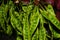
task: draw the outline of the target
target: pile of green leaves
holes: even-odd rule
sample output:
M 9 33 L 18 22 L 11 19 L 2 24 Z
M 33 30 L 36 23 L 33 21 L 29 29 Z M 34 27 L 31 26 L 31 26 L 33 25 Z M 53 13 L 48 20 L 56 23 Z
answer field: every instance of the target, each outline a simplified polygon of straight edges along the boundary
M 10 1 L 5 4 L 2 2 L 2 4 L 0 6 L 0 32 L 3 32 L 10 36 L 11 34 L 12 36 L 13 30 L 12 32 L 13 29 L 16 30 L 17 34 L 17 36 L 16 40 L 49 40 L 49 38 L 52 40 L 54 39 L 52 38 L 60 38 L 60 23 L 56 17 L 55 13 L 54 12 L 53 8 L 49 3 L 46 7 L 44 4 L 44 8 L 41 4 L 38 6 L 37 6 L 33 4 L 29 3 L 31 4 L 25 5 L 21 3 L 19 4 L 20 6 L 20 10 L 19 7 L 16 6 L 13 2 L 14 1 Z M 18 11 L 17 12 L 17 10 L 18 10 Z

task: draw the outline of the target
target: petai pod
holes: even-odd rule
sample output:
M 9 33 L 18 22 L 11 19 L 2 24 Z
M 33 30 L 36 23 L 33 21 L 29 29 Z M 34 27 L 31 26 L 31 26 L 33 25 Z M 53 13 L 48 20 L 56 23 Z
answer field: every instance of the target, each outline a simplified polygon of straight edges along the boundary
M 51 35 L 55 38 L 60 38 L 60 33 L 57 32 L 52 28 L 53 26 L 49 24 L 49 27 L 53 35 Z
M 54 16 L 56 16 L 54 12 L 53 7 L 50 5 L 49 4 L 46 8 L 46 9 L 48 12 L 50 14 Z
M 38 25 L 39 21 L 39 11 L 37 6 L 35 6 L 33 10 L 33 11 L 30 16 L 30 21 L 29 19 L 30 23 L 30 34 L 32 37 L 32 35 L 36 29 Z
M 50 5 L 48 5 L 47 10 L 49 14 L 50 14 L 49 17 L 49 19 L 52 23 L 53 24 L 59 29 L 60 29 L 60 23 L 58 19 L 57 19 L 52 6 Z M 48 10 L 49 10 L 50 11 L 48 11 Z
M 30 40 L 30 31 L 29 26 L 28 15 L 25 13 L 23 13 L 23 24 L 22 22 L 23 26 L 23 39 L 26 40 Z
M 45 10 L 40 9 L 41 15 L 47 19 L 49 20 L 48 16 L 49 16 L 48 12 Z
M 32 40 L 38 40 L 38 27 L 34 34 L 32 38 Z
M 59 29 L 60 29 L 60 23 L 52 11 L 51 12 L 44 10 L 40 9 L 41 14 L 53 24 Z M 50 9 L 51 11 L 51 8 Z
M 0 26 L 4 29 L 2 30 L 6 31 L 5 27 L 6 29 L 5 25 L 6 27 L 5 23 L 7 20 L 7 16 L 8 8 L 8 4 L 4 5 L 6 4 L 4 4 L 0 6 Z
M 53 25 L 54 24 L 60 31 L 60 23 L 58 19 L 54 16 L 53 15 L 49 15 L 49 19 Z
M 3 15 L 4 15 L 3 9 L 1 7 L 0 10 L 0 27 L 2 27 L 4 31 L 5 29 L 6 31 L 5 27 L 5 23 L 4 25 L 5 21 L 6 17 L 5 19 Z
M 20 15 L 19 13 L 15 11 L 14 14 L 14 15 L 18 22 L 17 26 L 16 24 L 16 29 L 18 29 L 21 33 L 22 31 L 22 20 L 21 22 L 22 18 L 22 12 Z
M 26 6 L 28 5 L 24 6 L 23 4 L 22 8 L 23 12 L 23 18 L 22 16 L 23 20 L 22 22 L 23 28 L 23 36 L 24 40 L 30 40 L 30 29 L 29 26 L 30 28 L 29 21 L 29 15 L 31 11 L 33 6 L 31 5 L 30 5 Z
M 2 28 L 6 34 L 11 35 L 12 33 L 12 29 L 10 25 L 8 23 L 8 18 L 10 17 L 7 17 L 8 12 L 9 8 L 8 2 L 7 4 L 2 4 L 0 8 L 0 24 Z
M 40 26 L 38 30 L 39 32 L 39 40 L 47 40 L 46 33 L 46 29 L 44 27 L 44 20 L 43 22 L 44 19 L 40 13 Z
M 10 20 L 12 25 L 15 30 L 19 30 L 21 34 L 22 32 L 22 28 L 21 23 L 19 19 L 16 17 L 20 17 L 19 16 L 18 12 L 14 11 L 14 9 L 15 8 L 11 7 L 10 12 L 11 19 Z

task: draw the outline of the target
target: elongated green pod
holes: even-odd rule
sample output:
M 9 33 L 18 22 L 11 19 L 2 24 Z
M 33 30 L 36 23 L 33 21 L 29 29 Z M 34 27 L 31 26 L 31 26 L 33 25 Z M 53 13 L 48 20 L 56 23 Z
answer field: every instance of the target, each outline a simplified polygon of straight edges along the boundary
M 55 25 L 59 30 L 60 28 L 60 23 L 58 19 L 56 18 L 57 17 L 52 15 L 52 14 L 45 10 L 42 10 L 40 9 L 41 14 L 47 19 L 51 21 L 51 23 Z M 51 12 L 53 13 L 52 10 Z
M 0 28 L 1 26 L 3 30 L 6 30 L 5 27 L 4 21 L 5 22 L 4 18 L 1 17 L 3 17 L 2 14 L 3 16 L 3 11 L 0 11 Z
M 10 20 L 13 27 L 17 32 L 19 34 L 19 32 L 20 32 L 20 36 L 22 32 L 22 26 L 21 27 L 20 16 L 18 12 L 14 11 L 14 5 L 13 6 L 12 5 L 9 12 L 10 13 L 10 17 L 11 19 Z M 18 32 L 18 31 L 20 31 Z
M 60 23 L 58 19 L 57 19 L 52 6 L 50 5 L 48 5 L 47 9 L 48 13 L 52 15 L 49 15 L 49 19 L 56 27 L 60 29 Z M 50 11 L 48 11 L 48 10 L 49 10 Z
M 30 33 L 31 37 L 37 27 L 39 22 L 39 11 L 37 7 L 35 7 L 33 11 L 33 13 L 31 13 L 30 18 L 29 22 L 30 20 Z
M 11 23 L 13 27 L 13 28 L 18 29 L 21 33 L 22 31 L 22 27 L 20 21 L 16 18 L 15 17 L 12 13 L 11 18 Z
M 5 5 L 3 7 L 3 4 L 0 8 L 0 25 L 4 31 L 6 30 L 5 23 L 7 19 L 7 15 L 8 9 L 8 5 L 7 4 Z
M 52 15 L 49 15 L 49 19 L 53 25 L 54 24 L 59 30 L 60 28 L 60 23 L 58 19 Z
M 14 11 L 14 9 L 15 8 L 11 7 L 9 12 L 11 19 L 10 20 L 12 25 L 13 25 L 13 21 L 15 20 L 12 19 L 15 19 L 13 15 Z M 15 26 L 12 27 L 15 28 Z
M 23 39 L 26 40 L 30 40 L 30 31 L 29 26 L 28 15 L 25 13 L 23 13 Z
M 32 40 L 38 40 L 38 27 L 32 38 Z
M 7 12 L 8 12 L 8 9 L 9 9 L 7 4 L 6 5 L 0 7 L 0 18 L 1 18 L 6 21 L 6 18 L 7 18 Z M 2 20 L 0 19 L 0 20 Z
M 52 33 L 52 36 L 55 38 L 60 38 L 60 34 L 58 33 L 51 27 L 54 27 L 49 24 L 49 27 Z
M 12 29 L 10 25 L 8 23 L 7 25 L 8 21 L 9 16 L 7 19 L 7 14 L 9 9 L 9 5 L 7 4 L 5 5 L 3 4 L 0 9 L 0 25 L 6 34 L 11 35 L 12 33 Z M 6 21 L 6 25 L 5 23 Z
M 40 11 L 43 17 L 44 17 L 49 20 L 48 16 L 49 16 L 48 12 L 45 10 L 40 9 Z
M 54 16 L 56 16 L 54 11 L 52 5 L 48 5 L 46 8 L 46 9 L 48 12 L 49 13 Z
M 40 27 L 38 31 L 39 31 L 39 40 L 46 40 L 47 39 L 46 34 L 46 29 L 44 27 L 44 23 L 42 15 L 40 13 Z
M 18 15 L 20 14 L 18 12 L 14 12 L 14 15 L 18 22 L 16 26 L 17 29 L 21 32 L 22 32 L 22 21 L 21 23 L 22 17 L 21 19 L 22 15 Z

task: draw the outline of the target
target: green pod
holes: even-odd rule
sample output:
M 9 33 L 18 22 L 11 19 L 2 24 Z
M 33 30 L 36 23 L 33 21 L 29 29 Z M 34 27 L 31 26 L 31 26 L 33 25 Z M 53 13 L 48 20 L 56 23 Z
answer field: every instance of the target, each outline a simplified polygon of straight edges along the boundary
M 13 24 L 14 19 L 13 21 L 14 18 L 13 14 L 14 12 L 14 10 L 13 5 L 10 9 L 9 14 L 11 19 L 10 20 L 13 27 L 14 29 L 15 27 Z
M 38 27 L 32 38 L 32 40 L 38 40 Z
M 52 23 L 53 24 L 59 29 L 60 29 L 60 23 L 58 19 L 57 19 L 52 6 L 50 5 L 48 5 L 47 8 L 47 10 L 50 15 L 49 14 L 49 19 Z
M 39 11 L 37 7 L 36 6 L 30 16 L 30 21 L 29 19 L 30 23 L 30 34 L 32 37 L 32 35 L 37 27 L 39 22 Z
M 5 23 L 5 21 L 2 15 L 3 15 L 3 11 L 0 11 L 0 27 L 1 27 L 5 30 L 6 30 L 5 27 L 4 21 Z
M 11 19 L 10 20 L 13 27 L 17 32 L 17 34 L 22 35 L 22 28 L 20 20 L 20 16 L 18 12 L 14 11 L 14 6 L 15 5 L 11 6 L 9 13 Z
M 3 6 L 3 5 L 0 7 L 0 18 L 1 18 L 6 21 L 6 18 L 7 18 L 7 12 L 8 12 L 8 9 L 9 9 L 7 4 Z M 0 19 L 1 20 L 1 19 Z
M 49 24 L 49 27 L 53 35 L 51 35 L 55 38 L 60 38 L 60 34 L 57 32 L 52 28 L 53 26 Z
M 47 19 L 49 20 L 48 16 L 49 16 L 48 12 L 45 10 L 40 9 L 41 15 Z
M 1 5 L 0 10 L 0 25 L 3 29 L 5 32 L 6 28 L 5 25 L 6 27 L 5 23 L 7 19 L 7 15 L 8 9 L 8 5 L 6 4 L 7 5 L 2 6 L 4 5 Z
M 23 13 L 23 40 L 30 40 L 30 31 L 29 26 L 28 15 L 25 13 Z
M 54 25 L 59 29 L 60 29 L 60 23 L 56 17 L 57 16 L 52 15 L 52 14 L 45 10 L 42 10 L 40 9 L 41 14 L 47 19 Z M 53 12 L 52 11 L 52 13 L 53 13 Z
M 4 5 L 4 3 L 0 8 L 1 8 L 0 11 L 0 24 L 6 34 L 11 35 L 12 34 L 12 30 L 10 29 L 12 29 L 10 25 L 8 24 L 8 20 L 9 16 L 7 19 L 7 13 L 9 9 L 9 5 L 8 4 Z M 6 21 L 6 25 L 5 23 Z
M 17 31 L 20 31 L 20 33 L 22 33 L 22 27 L 19 21 L 12 16 L 11 15 L 12 19 L 11 17 L 11 23 L 14 29 Z M 20 35 L 21 35 L 22 34 L 20 34 Z M 18 33 L 18 32 L 17 32 L 17 33 Z
M 19 15 L 19 13 L 15 11 L 14 10 L 14 14 L 13 14 L 16 19 L 17 19 L 18 23 L 16 26 L 17 29 L 21 32 L 22 32 L 22 20 L 21 22 L 22 18 L 22 15 Z
M 18 14 L 18 12 L 14 11 L 14 7 L 12 6 L 9 13 L 10 13 L 10 17 L 11 18 L 10 21 L 11 21 L 11 23 L 14 29 L 17 31 L 20 31 L 20 33 L 22 33 L 22 26 L 21 26 L 20 17 L 19 16 L 21 16 Z M 19 19 L 18 19 L 19 18 Z M 21 35 L 21 34 L 20 35 Z
M 48 12 L 50 14 L 54 16 L 56 16 L 53 9 L 52 5 L 48 5 L 46 8 L 46 9 Z
M 53 25 L 54 24 L 59 30 L 60 28 L 60 23 L 58 19 L 54 16 L 53 15 L 49 15 L 49 19 Z
M 47 40 L 46 33 L 46 29 L 44 27 L 44 21 L 42 20 L 44 20 L 41 14 L 40 15 L 40 26 L 38 30 L 39 32 L 39 40 Z
M 56 38 L 60 38 L 60 34 L 54 31 L 56 30 L 53 30 L 53 31 L 53 37 Z

